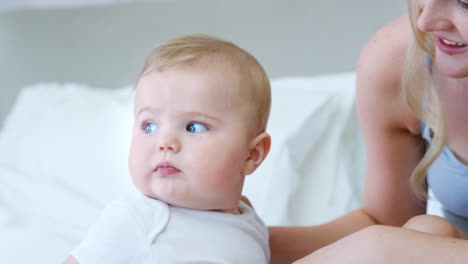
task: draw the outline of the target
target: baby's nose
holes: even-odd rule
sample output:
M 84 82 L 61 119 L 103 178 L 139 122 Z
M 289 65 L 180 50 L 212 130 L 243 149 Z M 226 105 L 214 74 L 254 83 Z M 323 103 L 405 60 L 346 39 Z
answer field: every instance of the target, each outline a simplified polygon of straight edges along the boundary
M 157 147 L 159 151 L 168 151 L 179 152 L 181 147 L 180 141 L 173 135 L 168 134 L 163 137 L 158 144 L 158 147 Z

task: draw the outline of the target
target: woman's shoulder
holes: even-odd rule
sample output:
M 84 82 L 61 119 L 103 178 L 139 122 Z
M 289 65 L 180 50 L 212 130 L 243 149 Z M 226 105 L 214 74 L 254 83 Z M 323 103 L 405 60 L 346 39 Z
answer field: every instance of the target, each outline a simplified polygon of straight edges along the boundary
M 373 117 L 381 119 L 389 125 L 407 128 L 414 133 L 419 133 L 418 121 L 405 104 L 401 96 L 402 78 L 407 48 L 411 34 L 412 34 L 409 18 L 407 16 L 403 16 L 382 27 L 365 46 L 360 55 L 357 67 L 357 98 L 358 108 L 365 109 L 360 111 L 372 112 Z
M 408 18 L 405 16 L 399 18 L 384 26 L 369 40 L 362 50 L 358 61 L 357 70 L 358 76 L 363 80 L 382 81 L 385 83 L 400 84 L 405 56 L 411 32 L 410 23 Z M 396 85 L 387 85 L 394 88 Z

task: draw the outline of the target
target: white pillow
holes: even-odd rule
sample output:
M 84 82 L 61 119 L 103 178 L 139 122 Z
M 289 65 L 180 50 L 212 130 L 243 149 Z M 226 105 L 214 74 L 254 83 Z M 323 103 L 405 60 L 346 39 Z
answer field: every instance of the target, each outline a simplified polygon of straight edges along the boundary
M 244 193 L 250 198 L 257 211 L 268 225 L 296 225 L 319 224 L 336 217 L 360 205 L 360 197 L 363 179 L 364 150 L 354 109 L 355 73 L 347 73 L 308 77 L 291 77 L 272 80 L 272 108 L 268 131 L 272 137 L 272 146 L 270 154 L 265 161 L 253 175 L 247 177 Z
M 44 219 L 49 218 L 59 210 L 68 212 L 65 216 L 56 216 L 56 222 L 73 223 L 79 228 L 85 228 L 107 202 L 120 194 L 134 189 L 128 173 L 127 160 L 131 129 L 133 94 L 131 86 L 118 89 L 99 89 L 77 84 L 39 84 L 23 89 L 15 106 L 6 121 L 0 139 L 0 166 L 10 168 L 23 176 L 17 180 L 8 180 L 10 190 L 18 190 L 3 193 L 24 195 L 23 205 L 35 200 L 40 201 L 44 208 L 37 210 L 36 215 L 42 215 Z M 313 224 L 325 221 L 358 206 L 361 182 L 361 152 L 362 145 L 357 136 L 358 132 L 354 114 L 354 72 L 334 75 L 302 78 L 295 77 L 272 80 L 272 109 L 268 131 L 272 136 L 272 148 L 269 156 L 255 173 L 247 177 L 244 192 L 252 202 L 259 215 L 270 225 Z M 59 200 L 67 201 L 81 212 L 66 211 L 66 203 Z M 85 218 L 72 218 L 75 213 L 82 213 Z M 29 208 L 24 208 L 22 212 L 27 218 Z M 0 185 L 7 181 L 0 176 Z M 7 205 L 11 207 L 18 207 L 20 203 Z M 32 187 L 16 186 L 29 183 Z M 13 204 L 16 199 L 6 199 Z M 47 189 L 48 195 L 41 193 Z
M 102 206 L 111 198 L 131 186 L 131 182 L 128 176 L 127 161 L 127 154 L 129 146 L 132 120 L 131 104 L 133 91 L 131 87 L 112 90 L 90 88 L 86 86 L 77 84 L 39 84 L 24 88 L 10 114 L 6 120 L 0 138 L 0 165 L 12 168 L 24 174 L 31 183 L 52 184 L 66 189 L 69 193 L 82 198 L 97 207 Z M 38 189 L 32 191 L 36 193 L 37 197 L 41 197 L 44 190 Z
M 89 225 L 95 220 L 107 202 L 123 193 L 134 190 L 127 170 L 127 158 L 131 134 L 133 90 L 130 86 L 119 89 L 99 89 L 77 84 L 37 84 L 23 89 L 5 123 L 4 128 L 0 135 L 0 232 L 5 243 L 0 243 L 0 262 L 5 263 L 14 258 L 19 263 L 39 262 L 44 263 L 58 263 L 64 260 L 71 250 L 82 238 Z

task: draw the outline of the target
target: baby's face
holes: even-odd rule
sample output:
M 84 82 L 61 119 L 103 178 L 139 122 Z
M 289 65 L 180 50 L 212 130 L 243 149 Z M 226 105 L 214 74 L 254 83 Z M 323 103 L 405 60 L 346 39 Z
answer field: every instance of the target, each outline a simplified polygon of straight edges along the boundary
M 147 75 L 140 80 L 137 86 L 135 102 L 135 118 L 129 164 L 132 179 L 138 189 L 148 196 L 182 207 L 207 210 L 227 210 L 235 208 L 240 198 L 245 176 L 243 172 L 246 160 L 249 155 L 251 142 L 254 137 L 251 127 L 254 109 L 251 100 L 246 100 L 241 94 L 242 79 L 226 66 L 199 69 L 195 67 L 179 66 L 162 72 L 154 72 Z

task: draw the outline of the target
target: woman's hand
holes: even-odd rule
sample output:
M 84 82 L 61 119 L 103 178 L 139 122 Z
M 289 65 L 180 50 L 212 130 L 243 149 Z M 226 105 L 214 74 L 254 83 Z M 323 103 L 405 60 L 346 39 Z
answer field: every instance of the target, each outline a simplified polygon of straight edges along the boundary
M 250 201 L 247 197 L 242 195 L 241 198 L 242 201 L 252 208 L 253 208 L 253 207 Z

